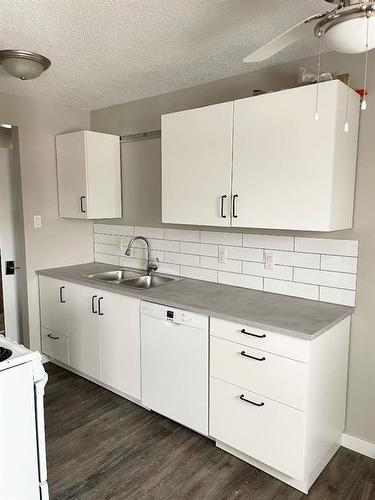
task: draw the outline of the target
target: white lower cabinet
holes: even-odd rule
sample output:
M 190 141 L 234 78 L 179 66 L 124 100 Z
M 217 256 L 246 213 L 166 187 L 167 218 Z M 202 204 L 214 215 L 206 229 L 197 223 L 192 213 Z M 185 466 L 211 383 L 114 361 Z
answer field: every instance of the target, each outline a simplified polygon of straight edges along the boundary
M 141 399 L 140 376 L 140 300 L 113 293 L 101 291 L 101 296 L 99 324 L 100 324 L 101 376 L 102 382 L 124 393 L 137 399 Z
M 99 380 L 101 375 L 100 366 L 100 345 L 98 313 L 98 291 L 85 286 L 76 284 L 69 284 L 69 337 L 70 365 L 81 372 Z
M 41 326 L 42 352 L 52 359 L 76 370 L 80 373 L 100 382 L 114 390 L 137 400 L 141 400 L 140 375 L 140 300 L 74 283 L 62 283 L 58 280 L 42 276 L 40 280 Z M 59 295 L 60 286 L 64 286 L 64 302 L 60 303 L 55 297 L 56 293 Z M 55 311 L 57 311 L 57 320 L 53 322 Z
M 285 482 L 306 493 L 339 447 L 345 422 L 347 372 L 350 326 L 350 318 L 345 319 L 313 340 L 302 340 L 245 326 L 235 323 L 211 318 L 210 329 L 210 414 L 209 433 L 216 441 L 218 446 Z

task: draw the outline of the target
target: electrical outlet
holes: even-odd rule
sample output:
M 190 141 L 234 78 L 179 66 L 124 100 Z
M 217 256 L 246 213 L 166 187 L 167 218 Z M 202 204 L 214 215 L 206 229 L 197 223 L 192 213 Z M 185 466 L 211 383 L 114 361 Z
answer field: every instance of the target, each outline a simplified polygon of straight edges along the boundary
M 41 228 L 42 226 L 42 220 L 40 215 L 35 215 L 34 218 L 34 228 Z
M 274 257 L 274 253 L 272 252 L 265 251 L 265 269 L 274 269 L 275 267 Z
M 218 262 L 224 264 L 226 263 L 227 255 L 227 249 L 224 247 L 219 247 Z
M 125 253 L 126 249 L 127 249 L 128 241 L 124 238 L 120 238 L 122 237 L 118 238 L 118 249 L 121 253 Z

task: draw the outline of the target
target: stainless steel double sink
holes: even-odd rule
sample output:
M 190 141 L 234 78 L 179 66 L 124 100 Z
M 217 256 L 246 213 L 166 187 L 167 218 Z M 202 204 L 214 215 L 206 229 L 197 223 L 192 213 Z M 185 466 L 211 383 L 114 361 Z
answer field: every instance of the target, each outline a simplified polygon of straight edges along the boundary
M 90 279 L 102 281 L 122 286 L 140 289 L 146 289 L 175 282 L 180 280 L 183 278 L 161 275 L 155 274 L 147 275 L 144 271 L 138 270 L 121 269 L 117 270 L 109 271 L 87 275 L 85 277 Z

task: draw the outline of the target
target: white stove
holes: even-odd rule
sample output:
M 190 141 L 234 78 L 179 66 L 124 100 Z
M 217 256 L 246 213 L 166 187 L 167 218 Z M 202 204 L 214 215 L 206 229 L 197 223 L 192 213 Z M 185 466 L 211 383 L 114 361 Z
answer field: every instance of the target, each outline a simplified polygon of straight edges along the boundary
M 48 377 L 43 368 L 41 355 L 37 352 L 33 352 L 24 347 L 0 335 L 0 433 L 1 437 L 0 458 L 0 467 L 1 485 L 0 498 L 6 500 L 48 500 L 48 494 L 43 405 L 44 389 Z

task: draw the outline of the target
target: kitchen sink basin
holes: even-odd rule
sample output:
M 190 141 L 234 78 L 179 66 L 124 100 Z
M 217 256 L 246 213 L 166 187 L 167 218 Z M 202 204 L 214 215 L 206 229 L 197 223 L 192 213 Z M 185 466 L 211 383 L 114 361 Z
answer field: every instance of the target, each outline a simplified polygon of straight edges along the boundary
M 141 289 L 145 289 L 154 287 L 174 282 L 179 280 L 181 278 L 163 276 L 155 275 L 146 275 L 140 276 L 132 279 L 124 280 L 120 285 Z
M 147 289 L 181 280 L 183 278 L 155 274 L 149 275 L 145 274 L 145 271 L 139 270 L 120 269 L 120 270 L 109 271 L 105 272 L 92 274 L 85 276 L 87 278 L 106 282 L 122 286 L 140 289 Z

